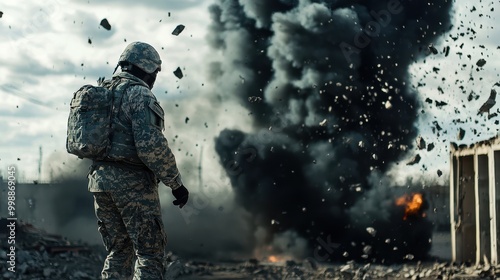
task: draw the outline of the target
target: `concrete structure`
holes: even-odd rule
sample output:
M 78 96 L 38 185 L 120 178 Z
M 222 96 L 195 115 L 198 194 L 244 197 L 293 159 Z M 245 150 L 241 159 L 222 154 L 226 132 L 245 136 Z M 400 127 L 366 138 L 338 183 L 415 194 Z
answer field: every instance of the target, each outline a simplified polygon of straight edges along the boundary
M 458 146 L 452 143 L 451 147 L 450 170 L 450 213 L 451 229 L 452 261 L 459 263 L 479 264 L 489 262 L 494 265 L 500 264 L 499 257 L 500 256 L 498 234 L 500 230 L 500 215 L 497 215 L 500 205 L 500 136 L 468 146 Z

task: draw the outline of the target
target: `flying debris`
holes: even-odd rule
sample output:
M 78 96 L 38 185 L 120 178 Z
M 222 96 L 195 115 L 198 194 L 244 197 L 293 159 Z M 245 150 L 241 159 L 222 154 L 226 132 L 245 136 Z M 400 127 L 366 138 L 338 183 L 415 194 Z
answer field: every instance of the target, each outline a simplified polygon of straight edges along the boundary
M 376 231 L 373 227 L 370 227 L 366 228 L 367 232 L 371 235 L 374 236 L 376 235 Z
M 281 240 L 282 232 L 296 235 L 288 244 L 297 239 L 306 244 L 309 253 L 318 247 L 317 239 L 347 245 L 340 250 L 321 249 L 319 253 L 333 260 L 345 260 L 344 251 L 353 260 L 369 257 L 381 261 L 396 261 L 411 253 L 418 260 L 426 256 L 431 245 L 427 241 L 432 230 L 432 223 L 420 216 L 410 218 L 411 224 L 394 215 L 382 218 L 381 213 L 398 212 L 400 208 L 390 205 L 391 209 L 377 209 L 384 192 L 393 192 L 393 188 L 380 187 L 375 181 L 384 180 L 386 173 L 404 156 L 406 147 L 414 147 L 418 132 L 413 128 L 418 120 L 421 97 L 407 86 L 412 75 L 408 70 L 408 66 L 432 53 L 443 32 L 451 26 L 450 13 L 453 1 L 445 0 L 432 1 L 440 9 L 429 9 L 425 1 L 414 1 L 406 7 L 413 13 L 391 14 L 392 20 L 387 20 L 387 11 L 371 18 L 366 11 L 379 11 L 384 8 L 380 1 L 355 1 L 357 5 L 349 5 L 350 1 L 258 1 L 259 5 L 243 5 L 252 1 L 232 1 L 218 0 L 211 12 L 214 20 L 209 28 L 210 42 L 214 52 L 221 53 L 221 61 L 213 65 L 213 83 L 252 112 L 251 117 L 255 127 L 252 133 L 229 127 L 222 130 L 215 141 L 215 150 L 230 179 L 236 204 L 244 208 L 251 216 L 252 229 L 264 232 L 268 238 L 256 246 L 266 248 Z M 253 150 L 256 146 L 260 152 L 250 164 L 239 151 Z M 371 26 L 373 21 L 386 26 L 374 32 L 359 32 L 359 26 Z M 264 105 L 251 103 L 247 98 L 257 95 L 265 99 Z M 387 48 L 397 48 L 397 55 L 387 56 Z M 367 232 L 367 226 L 377 230 L 376 239 Z M 307 219 L 303 214 L 297 206 L 307 207 Z M 226 163 L 238 162 L 238 172 Z M 358 39 L 366 39 L 366 45 L 360 48 Z M 375 167 L 377 171 L 377 180 L 371 180 Z M 415 152 L 402 161 L 402 165 L 418 152 Z M 279 224 L 270 224 L 271 219 L 279 219 Z M 244 76 L 245 82 L 241 83 L 238 74 Z M 392 244 L 386 245 L 384 239 L 390 239 Z M 372 249 L 364 251 L 363 247 L 368 245 Z M 325 127 L 319 126 L 326 119 Z M 334 39 L 326 34 L 335 34 Z M 387 187 L 395 182 L 386 182 Z
M 385 102 L 385 108 L 387 109 L 391 109 L 392 107 L 392 105 L 390 101 L 389 100 Z
M 426 145 L 426 143 L 423 137 L 422 136 L 418 136 L 416 140 L 417 146 L 418 149 L 420 150 L 425 149 Z
M 486 64 L 486 60 L 481 58 L 482 59 L 479 59 L 476 63 L 476 64 L 478 67 L 482 67 Z
M 412 165 L 416 164 L 420 162 L 421 158 L 419 154 L 417 154 L 411 159 L 409 159 L 411 160 L 407 162 L 406 165 Z
M 101 20 L 100 25 L 104 28 L 109 31 L 110 29 L 111 31 L 111 26 L 107 19 L 105 18 Z
M 442 176 L 443 172 L 442 174 L 442 171 L 438 169 L 437 172 L 438 177 Z
M 437 108 L 440 108 L 444 106 L 448 105 L 449 104 L 443 101 L 437 101 L 436 99 L 435 104 Z
M 92 42 L 91 38 L 88 38 L 88 43 L 91 44 L 92 44 Z
M 172 34 L 173 35 L 177 36 L 184 30 L 185 26 L 181 24 L 177 26 L 176 27 L 173 31 Z
M 488 99 L 480 108 L 478 112 L 478 116 L 479 115 L 485 112 L 488 112 L 488 116 L 490 114 L 489 112 L 492 107 L 496 104 L 495 98 L 497 93 L 496 93 L 495 89 L 491 89 L 490 95 Z
M 432 45 L 434 44 L 430 44 L 428 47 L 430 51 L 434 54 L 438 54 L 438 50 Z
M 326 126 L 327 124 L 327 120 L 325 119 L 318 124 L 321 126 Z
M 447 57 L 449 55 L 450 47 L 448 46 L 447 45 L 444 51 L 445 53 L 445 57 Z
M 434 149 L 435 145 L 433 143 L 429 143 L 427 146 L 427 151 L 430 151 Z
M 360 148 L 364 148 L 365 146 L 364 142 L 363 141 L 359 141 L 358 144 L 358 145 Z
M 176 77 L 180 79 L 182 79 L 183 78 L 183 74 L 181 69 L 179 68 L 181 67 L 177 67 L 177 69 L 173 72 Z
M 1 12 L 0 10 L 0 18 L 2 18 L 3 14 L 2 10 Z
M 465 134 L 465 130 L 461 128 L 459 128 L 459 131 L 457 137 L 458 140 L 462 140 L 464 138 Z

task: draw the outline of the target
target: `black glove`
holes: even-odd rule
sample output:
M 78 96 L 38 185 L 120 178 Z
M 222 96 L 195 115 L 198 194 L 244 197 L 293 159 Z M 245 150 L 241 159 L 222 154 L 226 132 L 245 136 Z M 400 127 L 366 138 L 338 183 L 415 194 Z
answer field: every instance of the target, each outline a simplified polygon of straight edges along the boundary
M 172 193 L 176 199 L 176 200 L 173 201 L 173 204 L 177 206 L 178 204 L 179 208 L 181 208 L 187 203 L 189 195 L 189 193 L 185 186 L 183 185 L 180 186 L 180 187 L 174 190 L 172 190 Z

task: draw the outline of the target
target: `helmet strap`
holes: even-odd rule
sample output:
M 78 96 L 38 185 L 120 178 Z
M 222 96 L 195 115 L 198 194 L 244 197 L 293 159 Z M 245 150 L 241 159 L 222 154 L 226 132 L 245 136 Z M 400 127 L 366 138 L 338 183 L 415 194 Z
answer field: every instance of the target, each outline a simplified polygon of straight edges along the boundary
M 120 65 L 121 64 L 117 64 L 112 74 L 115 74 L 116 71 Z
M 138 67 L 130 63 L 126 62 L 120 62 L 119 65 L 120 66 L 122 71 L 127 72 L 137 77 L 142 80 L 147 84 L 148 84 L 149 88 L 152 89 L 156 79 L 157 73 L 157 71 L 154 72 L 150 74 L 144 71 Z

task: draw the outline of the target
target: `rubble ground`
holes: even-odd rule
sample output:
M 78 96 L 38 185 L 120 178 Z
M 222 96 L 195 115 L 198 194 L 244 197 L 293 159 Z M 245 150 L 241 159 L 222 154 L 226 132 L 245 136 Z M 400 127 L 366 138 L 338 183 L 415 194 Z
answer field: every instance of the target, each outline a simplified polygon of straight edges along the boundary
M 16 262 L 15 273 L 9 272 L 6 265 L 0 265 L 0 279 L 30 280 L 45 279 L 98 279 L 101 271 L 105 256 L 103 246 L 95 245 L 89 245 L 82 242 L 75 241 L 71 241 L 59 235 L 47 233 L 46 231 L 39 229 L 28 223 L 18 222 L 16 229 Z M 8 248 L 8 244 L 4 241 L 0 247 L 0 263 L 6 264 Z M 0 240 L 6 240 L 7 234 L 4 230 L 7 219 L 0 219 Z
M 463 265 L 459 266 L 444 262 L 400 264 L 394 265 L 361 264 L 350 261 L 345 264 L 322 264 L 312 265 L 308 262 L 298 263 L 280 263 L 276 264 L 248 262 L 239 262 L 225 263 L 176 260 L 168 264 L 166 279 L 200 280 L 207 279 L 239 279 L 266 280 L 293 279 L 297 280 L 322 279 L 455 279 L 493 279 L 500 276 L 500 267 L 494 267 L 486 265 L 470 267 Z M 89 247 L 88 251 L 77 253 L 73 252 L 55 253 L 48 253 L 44 247 L 39 250 L 20 250 L 18 256 L 18 264 L 15 275 L 6 271 L 6 266 L 2 266 L 0 273 L 2 279 L 30 280 L 45 279 L 99 279 L 104 254 L 99 253 L 99 248 L 93 248 Z M 0 248 L 0 259 L 4 264 L 6 257 L 6 252 Z
M 454 265 L 444 262 L 421 262 L 391 265 L 368 264 L 361 264 L 350 261 L 345 264 L 312 264 L 307 261 L 300 263 L 290 262 L 278 264 L 248 262 L 238 263 L 185 262 L 175 261 L 168 266 L 166 279 L 182 279 L 186 280 L 197 279 L 238 279 L 267 280 L 294 279 L 298 280 L 321 279 L 422 279 L 493 279 L 500 276 L 500 267 L 494 267 L 487 265 L 476 266 Z
M 457 265 L 436 258 L 430 262 L 410 262 L 402 264 L 387 265 L 367 263 L 358 263 L 351 261 L 344 263 L 319 263 L 310 258 L 300 262 L 290 261 L 272 263 L 252 259 L 245 261 L 217 262 L 193 260 L 184 260 L 169 252 L 165 279 L 251 279 L 255 280 L 266 279 L 361 279 L 493 279 L 500 276 L 500 266 L 491 266 L 485 258 L 482 265 L 475 266 Z M 32 280 L 43 279 L 99 279 L 100 273 L 105 256 L 104 248 L 99 245 L 90 245 L 80 242 L 70 241 L 59 235 L 50 234 L 27 223 L 20 223 L 17 228 L 16 253 L 16 274 L 7 271 L 7 265 L 0 266 L 0 279 Z M 0 248 L 0 262 L 5 264 L 7 260 L 7 246 L 4 242 Z M 5 240 L 6 232 L 0 230 L 0 239 Z M 5 223 L 6 219 L 0 219 L 0 226 Z

